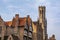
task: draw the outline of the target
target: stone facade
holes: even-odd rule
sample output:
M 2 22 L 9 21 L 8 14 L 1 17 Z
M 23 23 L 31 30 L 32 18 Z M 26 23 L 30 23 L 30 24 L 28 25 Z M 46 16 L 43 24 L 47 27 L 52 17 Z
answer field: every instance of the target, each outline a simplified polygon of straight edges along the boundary
M 40 6 L 39 9 L 39 24 L 41 28 L 42 31 L 41 34 L 43 38 L 42 40 L 46 40 L 45 39 L 47 35 L 47 22 L 45 14 L 46 10 L 46 7 L 44 6 Z
M 47 27 L 47 20 L 45 15 L 46 7 L 44 6 L 39 6 L 38 10 L 39 8 L 39 16 L 38 20 L 32 23 L 33 25 L 33 40 L 48 40 Z
M 45 16 L 46 7 L 44 6 L 39 6 L 38 10 L 39 8 L 39 17 L 37 21 L 33 22 L 28 14 L 27 17 L 19 17 L 19 14 L 16 14 L 14 18 L 13 16 L 13 19 L 10 21 L 5 21 L 7 22 L 3 21 L 3 20 L 0 15 L 0 40 L 48 40 L 47 29 L 47 20 Z
M 3 20 L 0 16 L 0 37 L 1 39 L 0 40 L 5 40 L 6 37 L 7 39 L 8 40 L 9 40 L 9 35 L 14 35 L 14 38 L 16 36 L 21 40 L 32 40 L 33 38 L 32 39 L 33 35 L 33 30 L 32 25 L 32 21 L 29 15 L 28 16 L 23 18 L 19 17 L 19 14 L 16 14 L 14 18 L 13 17 L 12 21 L 5 21 L 7 22 L 3 21 Z M 13 39 L 14 40 L 13 37 L 11 40 Z
M 6 30 L 6 27 L 2 18 L 1 17 L 0 15 L 0 40 L 1 40 L 5 39 L 3 38 L 5 34 Z

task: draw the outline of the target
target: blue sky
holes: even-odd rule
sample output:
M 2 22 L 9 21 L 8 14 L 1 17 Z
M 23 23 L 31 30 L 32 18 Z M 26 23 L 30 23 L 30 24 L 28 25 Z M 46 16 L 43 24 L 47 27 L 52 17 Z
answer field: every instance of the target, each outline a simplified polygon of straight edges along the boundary
M 38 6 L 44 5 L 43 6 L 45 5 L 46 7 L 46 12 L 47 24 L 48 22 L 47 26 L 48 30 L 47 28 L 48 32 L 49 37 L 50 36 L 53 34 L 57 35 L 56 36 L 56 39 L 59 40 L 60 38 L 59 39 L 60 35 L 59 37 L 60 31 L 59 33 L 60 26 L 59 28 L 60 24 L 60 17 L 59 19 L 60 15 L 60 0 L 0 0 L 0 14 L 2 17 L 4 21 L 12 20 L 12 19 L 16 13 L 19 13 L 20 17 L 23 17 L 27 15 L 31 15 L 30 16 L 34 22 L 35 21 L 38 19 Z

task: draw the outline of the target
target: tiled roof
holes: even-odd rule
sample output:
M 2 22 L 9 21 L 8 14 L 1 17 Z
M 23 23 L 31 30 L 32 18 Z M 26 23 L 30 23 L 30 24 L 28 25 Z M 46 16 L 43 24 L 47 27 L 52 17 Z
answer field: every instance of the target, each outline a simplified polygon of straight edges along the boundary
M 5 23 L 6 26 L 11 26 L 12 25 L 12 21 L 8 21 L 6 22 Z
M 19 21 L 18 26 L 25 26 L 25 25 L 28 20 L 28 25 L 30 25 L 31 21 L 31 19 L 26 17 L 22 18 L 19 18 L 18 23 Z M 15 26 L 16 21 L 14 17 L 12 21 L 9 21 L 5 22 L 5 25 L 8 26 Z
M 19 21 L 19 26 L 24 26 L 26 23 L 26 17 L 24 18 L 20 18 Z

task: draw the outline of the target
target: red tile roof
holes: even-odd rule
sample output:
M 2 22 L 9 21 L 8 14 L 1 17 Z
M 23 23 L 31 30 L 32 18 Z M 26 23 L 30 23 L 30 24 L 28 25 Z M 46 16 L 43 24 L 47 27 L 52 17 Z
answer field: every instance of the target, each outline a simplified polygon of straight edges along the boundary
M 25 18 L 19 18 L 19 22 L 18 26 L 25 26 L 26 22 L 26 20 L 28 21 L 28 25 L 30 25 L 31 21 L 31 19 L 29 17 L 28 20 L 27 19 L 27 17 L 23 17 Z M 15 19 L 14 17 L 12 21 L 9 21 L 5 22 L 5 25 L 8 26 L 14 26 L 16 22 L 15 23 Z
M 19 21 L 19 26 L 24 26 L 26 23 L 26 17 L 24 18 L 20 18 Z
M 11 26 L 12 25 L 12 21 L 8 21 L 6 22 L 5 23 L 6 26 Z

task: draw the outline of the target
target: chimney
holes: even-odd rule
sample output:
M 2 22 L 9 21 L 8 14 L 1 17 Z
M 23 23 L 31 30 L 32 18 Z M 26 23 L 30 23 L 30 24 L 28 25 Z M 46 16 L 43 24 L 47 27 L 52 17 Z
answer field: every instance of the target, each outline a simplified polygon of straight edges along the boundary
M 1 19 L 1 15 L 0 17 Z
M 17 20 L 19 19 L 19 14 L 15 14 L 16 21 Z
M 0 15 L 0 19 L 3 20 L 1 17 Z
M 30 18 L 30 15 L 27 15 L 27 18 Z

